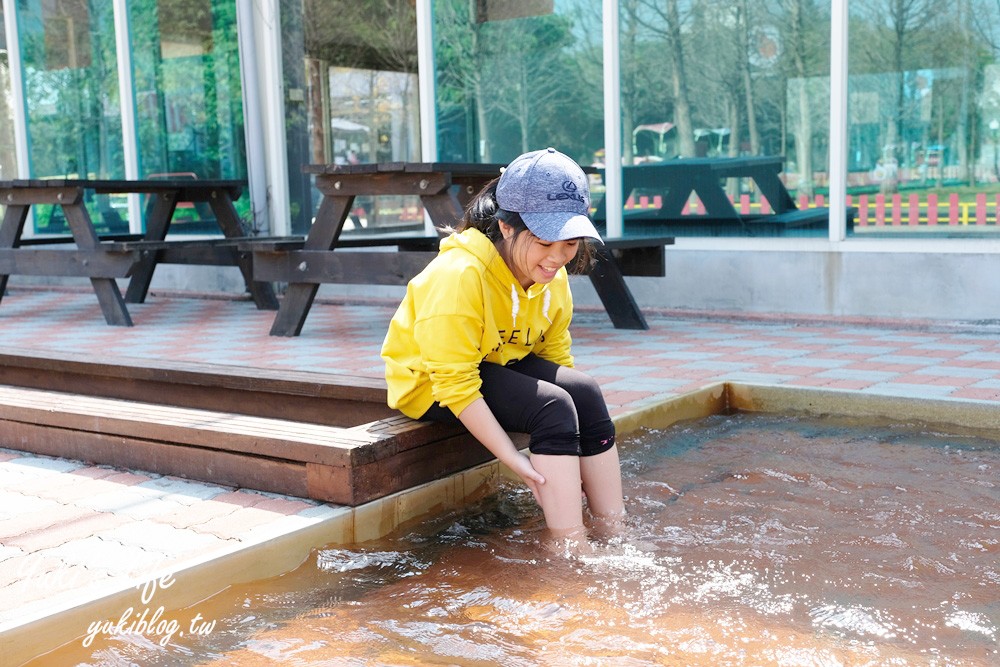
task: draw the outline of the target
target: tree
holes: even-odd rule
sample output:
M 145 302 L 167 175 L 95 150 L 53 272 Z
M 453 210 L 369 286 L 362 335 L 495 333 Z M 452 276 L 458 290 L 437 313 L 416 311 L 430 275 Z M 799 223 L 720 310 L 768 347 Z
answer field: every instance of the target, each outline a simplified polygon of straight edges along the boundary
M 694 141 L 694 126 L 692 121 L 688 77 L 683 38 L 682 19 L 677 0 L 666 0 L 662 6 L 655 0 L 643 0 L 651 12 L 652 19 L 644 21 L 645 26 L 664 40 L 670 66 L 670 84 L 672 95 L 674 115 L 673 121 L 678 133 L 680 155 L 687 157 L 694 156 L 696 152 Z
M 801 194 L 812 195 L 814 187 L 813 174 L 813 135 L 814 129 L 812 109 L 815 102 L 811 97 L 811 89 L 807 80 L 829 70 L 828 66 L 824 67 L 822 53 L 828 53 L 824 48 L 829 41 L 821 36 L 818 30 L 825 27 L 828 35 L 828 23 L 824 24 L 814 19 L 821 13 L 814 0 L 779 0 L 780 14 L 776 19 L 781 27 L 790 77 L 796 80 L 793 86 L 789 81 L 789 92 L 793 97 L 790 107 L 794 110 L 795 154 L 799 180 L 797 189 Z

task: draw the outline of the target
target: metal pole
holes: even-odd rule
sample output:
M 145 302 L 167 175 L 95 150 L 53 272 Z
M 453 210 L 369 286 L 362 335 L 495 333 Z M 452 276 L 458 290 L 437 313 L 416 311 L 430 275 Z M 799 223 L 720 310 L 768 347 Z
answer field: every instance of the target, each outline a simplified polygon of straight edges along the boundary
M 436 93 L 435 78 L 433 22 L 432 0 L 416 0 L 417 49 L 418 61 L 418 89 L 421 147 L 421 160 L 425 162 L 433 162 L 438 160 L 436 113 L 435 97 Z M 424 230 L 429 235 L 434 235 L 435 226 L 426 210 L 424 216 Z
M 4 179 L 17 178 L 30 179 L 30 166 L 26 99 L 23 76 L 23 66 L 19 44 L 18 23 L 18 11 L 15 3 L 8 3 L 5 15 L 5 28 L 13 102 L 12 106 L 14 126 L 15 154 L 17 169 L 17 175 L 6 175 Z
M 255 34 L 253 4 L 253 0 L 238 0 L 236 6 L 237 12 L 236 16 L 242 85 L 242 92 L 249 196 L 251 204 L 251 222 L 255 231 L 265 235 L 270 233 L 271 227 L 268 206 L 266 162 L 266 155 L 259 89 L 259 76 L 256 57 L 258 51 Z
M 272 235 L 287 235 L 291 233 L 290 207 L 290 192 L 288 173 L 287 138 L 285 128 L 285 99 L 281 40 L 280 11 L 278 0 L 255 0 L 247 4 L 253 6 L 254 16 L 255 42 L 258 47 L 256 64 L 259 69 L 260 86 L 265 93 L 261 101 L 261 107 L 266 170 L 268 218 Z
M 116 43 L 120 110 L 122 121 L 122 133 L 124 169 L 126 179 L 136 179 L 140 178 L 139 167 L 138 140 L 136 109 L 134 90 L 129 16 L 126 0 L 115 0 L 113 5 Z M 143 232 L 142 209 L 139 193 L 129 193 L 127 199 L 129 230 L 133 233 Z
M 421 141 L 421 161 L 432 162 L 437 160 L 436 112 L 435 99 L 436 94 L 433 31 L 432 0 L 416 0 L 416 7 L 419 106 Z
M 619 0 L 603 0 L 603 56 L 605 171 L 605 188 L 606 235 L 610 237 L 621 237 L 623 230 L 623 201 L 621 119 L 620 104 L 621 100 L 619 38 Z
M 846 238 L 846 213 L 847 131 L 848 25 L 848 0 L 833 0 L 831 7 L 831 61 L 830 74 L 829 185 L 829 240 L 837 244 Z

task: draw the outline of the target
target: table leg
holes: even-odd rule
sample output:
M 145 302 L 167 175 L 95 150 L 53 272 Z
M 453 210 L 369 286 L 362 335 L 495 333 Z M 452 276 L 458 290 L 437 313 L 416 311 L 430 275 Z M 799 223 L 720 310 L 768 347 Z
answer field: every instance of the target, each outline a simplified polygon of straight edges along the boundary
M 160 241 L 164 240 L 177 204 L 179 194 L 176 190 L 152 195 L 146 207 L 146 233 L 142 240 L 151 241 Z M 130 303 L 144 303 L 156 266 L 156 251 L 144 251 L 134 267 L 131 279 L 128 286 L 125 297 L 126 301 Z
M 116 282 L 113 278 L 90 278 L 92 285 L 101 307 L 102 312 L 108 324 L 120 326 L 132 326 L 132 321 L 126 307 L 124 300 Z M 94 249 L 98 247 L 100 242 L 88 213 L 82 201 L 72 204 L 63 204 L 63 211 L 77 246 L 82 249 Z
M 683 215 L 683 210 L 696 186 L 696 181 L 679 173 L 672 177 L 663 196 L 662 203 L 657 216 L 670 219 L 679 218 Z
M 277 310 L 279 306 L 273 287 L 270 283 L 253 280 L 252 263 L 252 252 L 237 252 L 237 264 L 243 276 L 247 289 L 259 310 Z M 238 238 L 246 235 L 228 192 L 212 192 L 209 203 L 219 226 L 225 236 L 229 238 Z
M 609 248 L 597 247 L 598 261 L 589 274 L 590 279 L 615 328 L 623 329 L 644 330 L 649 328 L 643 315 L 626 284 L 619 266 Z
M 422 196 L 420 201 L 437 228 L 448 227 L 457 227 L 464 215 L 464 209 L 455 194 L 448 191 L 439 194 Z
M 797 209 L 797 206 L 779 177 L 778 170 L 756 167 L 751 170 L 750 175 L 760 191 L 767 200 L 775 214 Z
M 302 247 L 307 250 L 329 250 L 334 247 L 355 198 L 353 195 L 338 196 L 324 195 L 313 224 Z M 281 302 L 269 335 L 292 337 L 299 335 L 319 287 L 318 283 L 290 282 Z
M 28 205 L 9 204 L 6 209 L 2 224 L 0 228 L 0 248 L 12 248 L 16 246 L 21 236 L 27 217 L 29 209 Z M 4 274 L 0 276 L 0 301 L 4 296 L 9 276 Z
M 719 178 L 707 170 L 700 172 L 694 183 L 694 190 L 705 206 L 706 214 L 713 218 L 720 219 L 740 220 L 740 217 L 721 184 Z

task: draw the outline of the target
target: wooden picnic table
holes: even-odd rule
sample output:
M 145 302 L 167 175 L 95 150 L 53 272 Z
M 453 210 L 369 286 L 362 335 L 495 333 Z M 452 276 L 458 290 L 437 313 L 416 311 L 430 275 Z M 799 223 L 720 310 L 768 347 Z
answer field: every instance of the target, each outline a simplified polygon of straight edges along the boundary
M 323 196 L 313 224 L 305 238 L 270 241 L 251 241 L 240 247 L 253 253 L 254 279 L 289 283 L 270 331 L 271 335 L 298 336 L 321 283 L 338 283 L 403 285 L 436 256 L 441 235 L 422 232 L 352 234 L 342 237 L 343 226 L 357 196 L 386 195 L 417 195 L 437 229 L 456 225 L 463 216 L 465 206 L 484 185 L 500 174 L 501 164 L 405 163 L 400 162 L 356 165 L 305 165 L 302 171 L 315 175 L 316 186 Z M 647 329 L 647 324 L 625 282 L 619 263 L 627 256 L 643 255 L 652 258 L 652 269 L 647 265 L 635 270 L 640 275 L 663 275 L 663 246 L 673 243 L 673 238 L 657 237 L 609 239 L 599 249 L 597 266 L 588 274 L 614 325 L 619 328 Z M 396 252 L 349 251 L 345 248 L 395 246 Z M 651 248 L 659 253 L 659 260 L 649 253 Z
M 243 182 L 232 180 L 152 179 L 142 180 L 75 179 L 0 180 L 0 201 L 7 206 L 0 230 L 0 297 L 10 275 L 80 276 L 90 278 L 107 323 L 131 327 L 132 321 L 124 303 L 144 302 L 157 263 L 238 265 L 258 308 L 277 309 L 277 300 L 271 284 L 253 281 L 250 254 L 238 252 L 237 243 L 247 237 L 234 206 L 242 191 Z M 146 207 L 146 232 L 142 235 L 99 235 L 84 202 L 87 190 L 96 194 L 135 193 L 149 195 Z M 166 240 L 177 206 L 182 202 L 205 205 L 214 213 L 222 238 L 177 243 Z M 30 207 L 44 204 L 61 206 L 71 235 L 31 239 L 22 238 Z M 115 279 L 131 277 L 126 293 L 122 296 Z M 76 249 L 63 249 L 38 246 L 75 243 Z
M 0 181 L 0 201 L 6 208 L 0 228 L 0 299 L 2 299 L 10 275 L 76 276 L 89 278 L 108 325 L 131 326 L 132 322 L 115 279 L 127 276 L 138 258 L 138 251 L 114 251 L 101 241 L 84 204 L 84 189 L 78 182 L 38 180 Z M 58 205 L 62 207 L 76 249 L 64 250 L 22 244 L 22 236 L 30 207 L 42 204 Z
M 781 179 L 784 158 L 780 156 L 743 156 L 711 158 L 683 158 L 625 166 L 622 172 L 623 192 L 626 198 L 636 192 L 653 199 L 658 196 L 662 203 L 658 208 L 627 212 L 625 219 L 626 229 L 631 225 L 647 232 L 658 227 L 666 229 L 676 228 L 677 224 L 691 225 L 696 231 L 699 225 L 707 232 L 709 225 L 732 226 L 749 235 L 788 228 L 827 224 L 829 212 L 827 208 L 799 209 Z M 750 178 L 766 200 L 773 212 L 765 214 L 747 214 L 737 210 L 725 189 L 726 178 Z M 693 214 L 684 210 L 692 194 L 696 194 L 704 206 L 704 214 Z M 597 203 L 595 220 L 606 219 L 603 200 Z

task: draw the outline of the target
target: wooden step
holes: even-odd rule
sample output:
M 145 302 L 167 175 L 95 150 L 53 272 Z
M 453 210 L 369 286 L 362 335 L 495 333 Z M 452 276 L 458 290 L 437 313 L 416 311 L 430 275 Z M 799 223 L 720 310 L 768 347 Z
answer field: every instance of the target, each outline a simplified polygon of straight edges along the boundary
M 281 419 L 10 386 L 0 386 L 0 446 L 47 455 L 144 470 L 220 484 L 280 493 L 353 506 L 436 479 L 488 460 L 491 455 L 462 428 L 417 422 L 399 415 L 348 427 L 306 423 Z M 526 446 L 525 436 L 517 435 L 515 444 Z
M 273 369 L 258 369 L 219 364 L 194 363 L 125 357 L 110 354 L 106 357 L 51 351 L 39 351 L 6 347 L 0 353 L 0 384 L 179 406 L 338 426 L 350 426 L 399 414 L 386 406 L 387 392 L 384 379 L 349 375 Z

